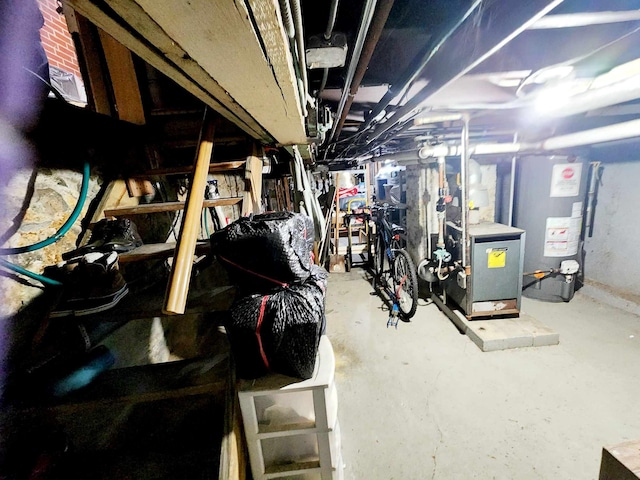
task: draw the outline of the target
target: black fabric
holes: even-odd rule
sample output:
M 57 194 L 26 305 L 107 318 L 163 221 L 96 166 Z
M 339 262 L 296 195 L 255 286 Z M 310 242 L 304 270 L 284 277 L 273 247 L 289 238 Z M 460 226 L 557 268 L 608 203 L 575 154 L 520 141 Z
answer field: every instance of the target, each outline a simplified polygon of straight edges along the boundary
M 267 291 L 277 286 L 276 282 L 260 277 L 261 275 L 282 283 L 302 283 L 309 277 L 314 237 L 313 222 L 307 215 L 289 212 L 276 212 L 248 217 L 243 217 L 212 235 L 210 239 L 213 253 L 227 269 L 232 280 L 243 294 Z
M 253 294 L 237 300 L 231 307 L 227 330 L 239 377 L 244 378 L 255 378 L 271 372 L 307 379 L 312 376 L 320 338 L 325 330 L 325 295 L 328 273 L 322 268 L 312 264 L 310 276 L 306 282 L 276 289 L 264 294 Z M 265 296 L 266 300 L 260 332 L 263 350 L 270 368 L 265 365 L 256 333 L 262 303 Z

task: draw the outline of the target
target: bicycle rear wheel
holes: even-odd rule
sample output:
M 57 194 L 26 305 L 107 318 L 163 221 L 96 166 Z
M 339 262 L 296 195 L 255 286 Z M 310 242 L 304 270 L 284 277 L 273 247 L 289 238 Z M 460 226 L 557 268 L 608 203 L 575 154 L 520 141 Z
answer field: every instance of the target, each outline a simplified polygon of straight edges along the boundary
M 416 312 L 418 301 L 418 284 L 416 267 L 408 253 L 403 249 L 399 249 L 395 251 L 395 258 L 393 264 L 393 275 L 396 298 L 400 312 L 406 320 L 413 317 Z
M 377 278 L 381 278 L 385 268 L 386 249 L 382 235 L 382 232 L 380 232 L 376 235 L 375 240 L 374 265 L 373 264 L 374 273 Z

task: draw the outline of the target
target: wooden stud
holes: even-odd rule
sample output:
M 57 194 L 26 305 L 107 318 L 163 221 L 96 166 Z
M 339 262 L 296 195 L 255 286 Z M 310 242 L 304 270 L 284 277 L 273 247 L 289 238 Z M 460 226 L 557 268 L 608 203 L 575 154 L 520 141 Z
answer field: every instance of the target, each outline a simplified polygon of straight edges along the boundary
M 145 119 L 144 110 L 140 93 L 140 88 L 137 79 L 131 53 L 128 49 L 104 31 L 99 29 L 99 34 L 108 68 L 116 104 L 119 119 L 140 125 L 145 124 Z
M 263 163 L 261 158 L 257 156 L 257 149 L 254 147 L 254 154 L 248 157 L 247 157 L 245 173 L 245 188 L 243 204 L 242 206 L 243 214 L 260 213 L 262 209 L 261 203 L 262 183 L 262 173 Z
M 87 92 L 87 96 L 90 104 L 96 112 L 108 115 L 112 114 L 111 105 L 107 88 L 104 81 L 106 75 L 103 69 L 100 54 L 101 49 L 99 40 L 97 38 L 97 32 L 95 28 L 85 17 L 70 9 L 66 8 L 65 13 L 66 19 L 73 18 L 74 22 L 68 22 L 73 33 L 77 33 L 79 46 L 78 44 L 79 56 L 84 60 L 87 78 L 84 79 Z

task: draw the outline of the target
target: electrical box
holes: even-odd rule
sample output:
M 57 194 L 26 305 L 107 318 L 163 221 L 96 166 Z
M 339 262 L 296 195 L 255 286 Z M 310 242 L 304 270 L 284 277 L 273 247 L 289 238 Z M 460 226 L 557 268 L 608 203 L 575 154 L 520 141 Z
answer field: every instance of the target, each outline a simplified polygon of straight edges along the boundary
M 520 310 L 524 253 L 524 230 L 492 222 L 480 222 L 482 223 L 469 225 L 470 241 L 470 276 L 462 272 L 451 276 L 442 284 L 446 294 L 460 306 L 468 318 L 518 314 Z M 447 223 L 447 234 L 462 248 L 463 242 L 461 228 Z

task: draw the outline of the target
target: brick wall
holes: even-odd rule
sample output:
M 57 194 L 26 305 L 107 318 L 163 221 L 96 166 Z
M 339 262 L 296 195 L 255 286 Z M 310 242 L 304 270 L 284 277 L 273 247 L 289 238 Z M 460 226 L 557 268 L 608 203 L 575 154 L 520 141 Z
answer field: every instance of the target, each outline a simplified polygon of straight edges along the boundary
M 58 2 L 55 0 L 38 0 L 39 6 L 44 18 L 45 23 L 43 28 L 40 31 L 41 40 L 48 58 L 50 65 L 74 74 L 81 79 L 76 52 L 71 36 L 68 29 L 64 15 L 56 13 Z

